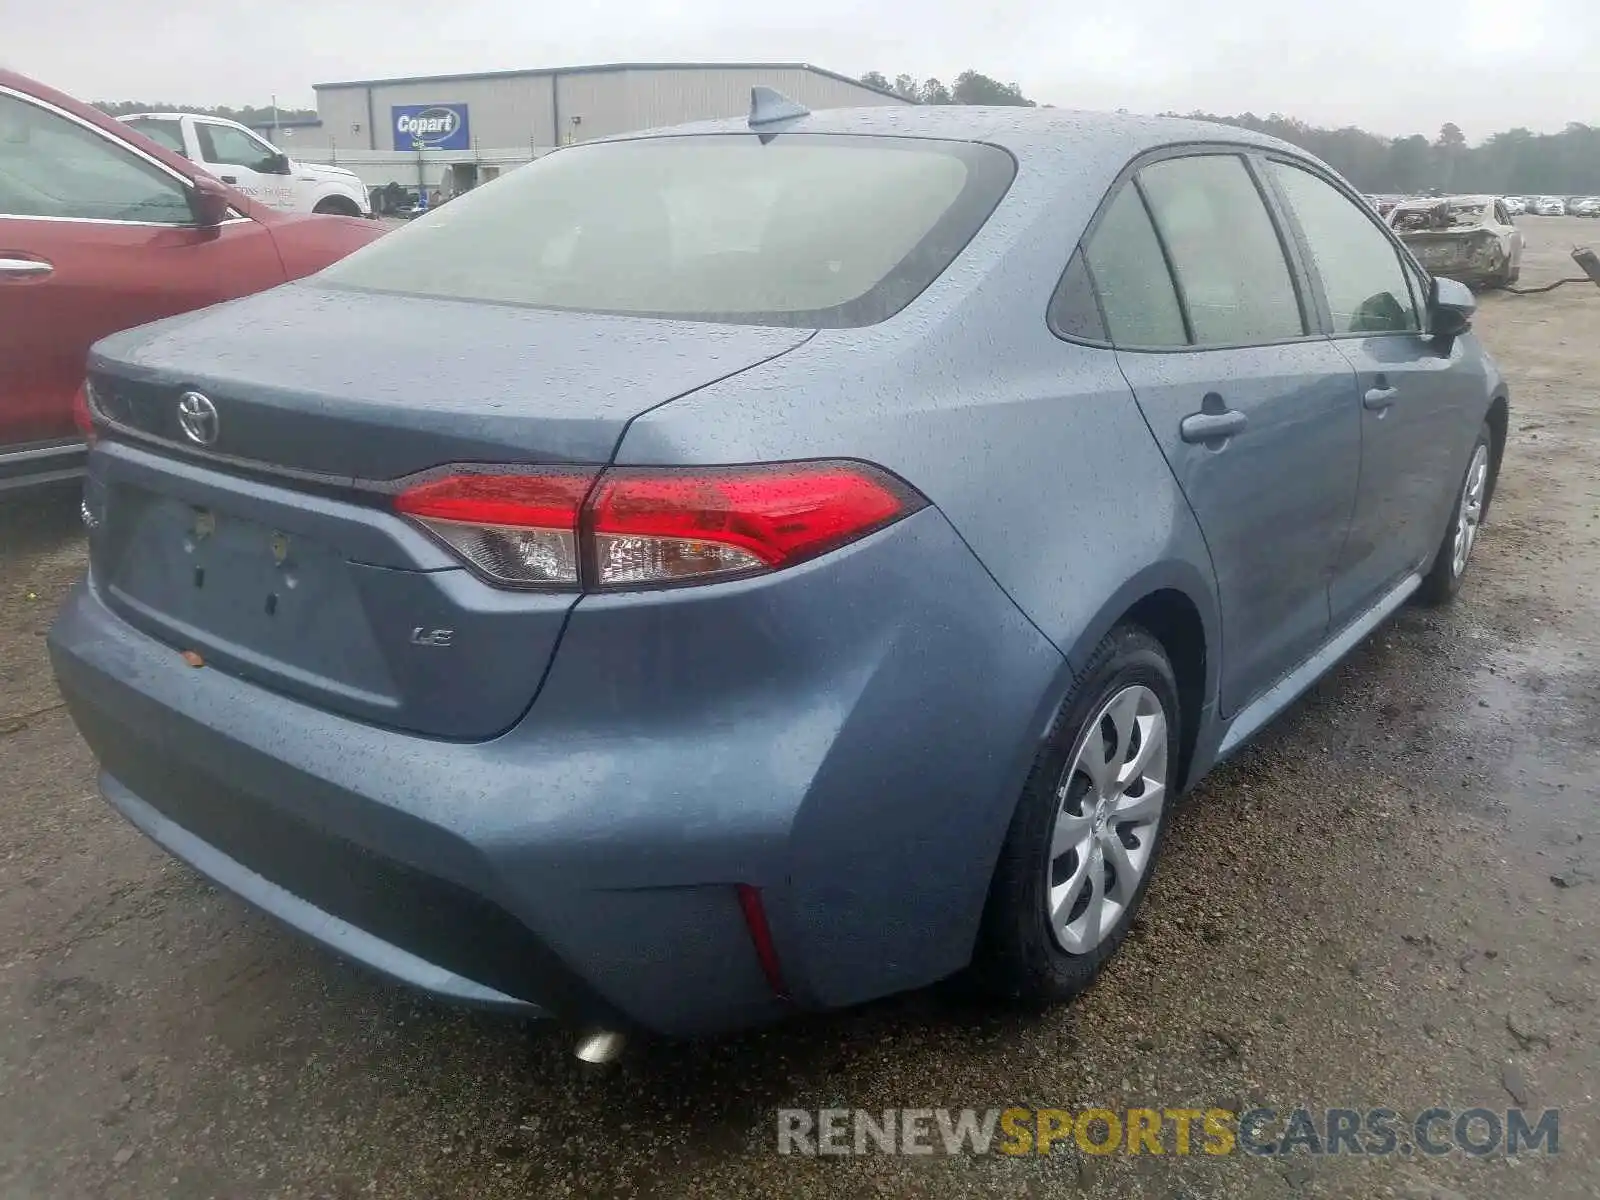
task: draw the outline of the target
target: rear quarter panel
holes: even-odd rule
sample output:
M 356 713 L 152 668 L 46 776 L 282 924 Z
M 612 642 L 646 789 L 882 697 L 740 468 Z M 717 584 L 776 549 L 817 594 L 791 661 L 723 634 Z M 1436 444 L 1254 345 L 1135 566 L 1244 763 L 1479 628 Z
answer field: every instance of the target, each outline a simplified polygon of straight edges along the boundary
M 1178 587 L 1191 596 L 1209 629 L 1215 629 L 1215 594 L 1209 557 L 1197 526 L 1110 350 L 1067 343 L 1049 332 L 1045 314 L 1052 291 L 1090 215 L 1125 160 L 1080 163 L 1069 144 L 1025 157 L 1010 195 L 964 253 L 923 295 L 887 322 L 863 329 L 825 330 L 790 354 L 647 412 L 632 422 L 617 451 L 619 464 L 731 463 L 837 456 L 869 459 L 898 473 L 937 505 L 1012 600 L 1075 663 L 1080 663 L 1129 603 L 1159 587 Z
M 970 921 L 940 917 L 969 942 L 994 863 L 1034 752 L 1074 677 L 1105 632 L 1141 597 L 1171 587 L 1188 595 L 1201 615 L 1209 646 L 1220 649 L 1212 566 L 1197 525 L 1110 351 L 1067 343 L 1050 333 L 1045 318 L 1049 297 L 1085 222 L 1120 162 L 1059 206 L 1040 201 L 1001 209 L 964 254 L 921 298 L 883 325 L 853 330 L 826 330 L 790 353 L 635 418 L 620 444 L 616 461 L 627 464 L 714 464 L 838 457 L 864 458 L 893 470 L 929 498 L 1014 606 L 1065 656 L 1052 678 L 1015 676 L 990 685 L 1022 693 L 1017 711 L 1028 714 L 1003 730 L 988 722 L 981 745 L 968 730 L 964 753 L 991 764 L 982 781 L 962 795 L 965 868 L 945 891 L 966 897 Z M 937 824 L 922 796 L 899 796 L 878 811 L 880 823 L 855 825 L 854 849 L 871 862 L 875 838 L 884 841 L 879 861 L 894 860 L 894 831 Z M 828 836 L 812 847 L 802 835 L 794 849 L 796 867 L 827 862 Z M 823 814 L 797 824 L 797 833 L 829 829 L 839 816 Z M 1207 653 L 1205 696 L 1214 696 L 1216 653 Z M 901 719 L 938 711 L 933 701 Z M 1041 183 L 1019 171 L 1017 187 Z
M 868 345 L 883 335 L 825 331 L 791 354 L 637 419 L 624 438 L 617 461 L 629 464 L 751 462 L 840 456 L 865 459 L 886 467 L 911 483 L 942 511 L 1011 599 L 1070 660 L 1080 664 L 1122 611 L 1148 592 L 1173 586 L 1189 594 L 1207 620 L 1215 605 L 1211 564 L 1197 525 L 1110 352 L 1061 342 L 1045 328 L 1041 310 L 1032 338 L 1015 329 L 935 328 L 915 333 L 904 346 Z

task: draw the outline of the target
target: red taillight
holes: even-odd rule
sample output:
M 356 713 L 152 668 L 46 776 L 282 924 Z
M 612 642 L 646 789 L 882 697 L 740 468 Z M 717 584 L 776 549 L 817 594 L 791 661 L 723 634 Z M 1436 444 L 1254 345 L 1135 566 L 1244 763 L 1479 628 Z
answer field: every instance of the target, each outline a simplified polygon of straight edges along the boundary
M 416 484 L 395 498 L 397 510 L 417 520 L 468 561 L 495 581 L 524 585 L 578 585 L 579 577 L 576 531 L 581 506 L 594 481 L 595 470 L 550 469 L 520 474 L 473 473 L 452 475 Z
M 422 523 L 493 579 L 516 584 L 585 584 L 598 589 L 658 586 L 776 570 L 843 546 L 923 506 L 924 500 L 904 484 L 871 465 L 856 462 L 826 461 L 718 468 L 621 468 L 604 471 L 592 492 L 593 472 L 567 469 L 511 473 L 456 474 L 415 485 L 398 496 L 396 508 Z
M 72 414 L 75 426 L 86 441 L 92 443 L 96 435 L 93 423 L 93 414 L 90 406 L 89 395 L 90 384 L 87 380 L 74 395 L 72 406 Z
M 587 511 L 585 533 L 592 536 L 599 587 L 647 586 L 689 578 L 778 569 L 837 548 L 906 514 L 913 498 L 908 489 L 876 469 L 857 463 L 822 462 L 711 469 L 618 469 L 605 472 Z

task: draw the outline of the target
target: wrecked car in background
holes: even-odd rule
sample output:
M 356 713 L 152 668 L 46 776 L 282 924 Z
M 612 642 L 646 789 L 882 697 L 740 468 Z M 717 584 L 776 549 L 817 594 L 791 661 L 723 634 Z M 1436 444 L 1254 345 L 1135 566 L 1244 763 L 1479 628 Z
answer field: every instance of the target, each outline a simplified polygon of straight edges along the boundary
M 1519 279 L 1524 240 L 1501 200 L 1486 196 L 1457 196 L 1413 200 L 1401 203 L 1388 214 L 1389 225 L 1430 273 L 1455 279 L 1470 285 L 1490 287 L 1511 285 Z

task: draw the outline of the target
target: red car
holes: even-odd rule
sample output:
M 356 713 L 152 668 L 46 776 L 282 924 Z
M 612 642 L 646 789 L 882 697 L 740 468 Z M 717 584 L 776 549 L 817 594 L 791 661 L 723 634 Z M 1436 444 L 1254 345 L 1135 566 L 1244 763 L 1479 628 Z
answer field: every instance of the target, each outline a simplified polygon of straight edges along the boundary
M 85 443 L 73 418 L 90 344 L 113 332 L 258 291 L 316 271 L 382 234 L 371 222 L 335 216 L 282 214 L 255 204 L 182 158 L 98 111 L 17 74 L 0 69 L 0 490 L 81 474 Z

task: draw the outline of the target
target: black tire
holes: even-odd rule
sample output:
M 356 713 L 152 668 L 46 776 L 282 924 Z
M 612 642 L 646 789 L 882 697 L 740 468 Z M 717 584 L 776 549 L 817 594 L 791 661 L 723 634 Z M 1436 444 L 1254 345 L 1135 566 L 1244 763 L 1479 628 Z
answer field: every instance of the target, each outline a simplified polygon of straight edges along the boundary
M 1119 625 L 1099 644 L 1062 707 L 1034 763 L 1011 822 L 990 889 L 971 975 L 974 984 L 987 993 L 1038 1005 L 1065 1000 L 1083 990 L 1124 940 L 1156 866 L 1177 795 L 1181 722 L 1176 681 L 1167 655 L 1158 641 L 1136 624 Z M 1051 930 L 1047 897 L 1050 848 L 1058 814 L 1063 811 L 1062 791 L 1081 812 L 1084 801 L 1071 799 L 1074 779 L 1065 778 L 1081 741 L 1092 734 L 1089 726 L 1112 698 L 1135 684 L 1151 690 L 1166 715 L 1165 786 L 1161 816 L 1149 838 L 1149 856 L 1131 900 L 1096 946 L 1081 953 L 1067 953 Z
M 347 198 L 335 196 L 323 199 L 316 204 L 313 210 L 314 214 L 358 217 L 362 215 L 358 206 Z
M 1480 450 L 1484 453 L 1486 471 L 1477 524 L 1480 528 L 1487 515 L 1495 481 L 1491 430 L 1486 421 L 1481 427 L 1469 457 L 1468 466 L 1456 488 L 1447 523 L 1429 570 L 1417 594 L 1418 601 L 1429 606 L 1441 606 L 1451 602 L 1459 591 L 1466 569 L 1470 566 L 1472 545 L 1468 547 L 1467 558 L 1456 568 L 1456 540 L 1463 513 L 1463 501 L 1473 474 Z M 1472 540 L 1475 545 L 1475 531 Z

